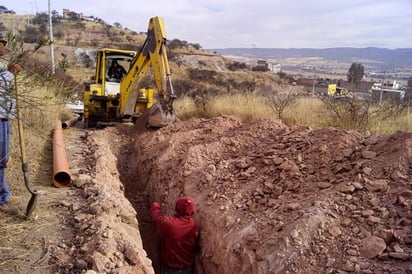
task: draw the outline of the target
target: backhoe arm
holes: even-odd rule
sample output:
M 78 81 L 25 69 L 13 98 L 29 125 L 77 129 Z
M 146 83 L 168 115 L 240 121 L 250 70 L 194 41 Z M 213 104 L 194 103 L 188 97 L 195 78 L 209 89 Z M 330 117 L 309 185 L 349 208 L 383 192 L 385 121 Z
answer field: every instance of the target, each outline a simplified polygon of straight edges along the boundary
M 135 105 L 138 94 L 138 84 L 143 78 L 151 66 L 153 74 L 156 89 L 158 93 L 158 104 L 154 105 L 151 110 L 151 117 L 149 117 L 149 123 L 151 126 L 160 127 L 173 122 L 177 119 L 173 109 L 173 102 L 176 97 L 172 85 L 170 71 L 166 49 L 166 37 L 163 20 L 159 17 L 152 17 L 149 22 L 147 37 L 140 51 L 132 62 L 130 70 L 121 83 L 121 89 L 120 100 L 120 116 L 133 116 L 135 109 Z

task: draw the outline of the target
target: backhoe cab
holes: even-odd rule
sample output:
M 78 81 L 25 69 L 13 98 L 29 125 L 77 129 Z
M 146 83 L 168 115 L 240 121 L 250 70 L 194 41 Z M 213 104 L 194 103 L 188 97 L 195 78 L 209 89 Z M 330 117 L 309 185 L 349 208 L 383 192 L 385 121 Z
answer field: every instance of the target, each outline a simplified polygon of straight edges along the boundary
M 153 127 L 162 127 L 176 121 L 176 115 L 172 105 L 176 96 L 173 89 L 166 50 L 166 39 L 163 22 L 160 17 L 150 18 L 147 37 L 139 52 L 118 49 L 106 48 L 98 50 L 96 58 L 96 71 L 91 83 L 85 83 L 84 102 L 84 125 L 88 128 L 109 125 L 124 121 L 133 121 L 142 115 L 145 111 L 149 111 L 147 125 Z M 152 71 L 154 82 L 153 87 L 141 87 L 141 82 L 150 67 Z M 113 73 L 114 70 L 109 68 L 117 62 L 117 70 L 122 71 L 119 66 L 123 68 L 123 73 Z M 154 105 L 154 95 L 157 91 L 157 103 Z

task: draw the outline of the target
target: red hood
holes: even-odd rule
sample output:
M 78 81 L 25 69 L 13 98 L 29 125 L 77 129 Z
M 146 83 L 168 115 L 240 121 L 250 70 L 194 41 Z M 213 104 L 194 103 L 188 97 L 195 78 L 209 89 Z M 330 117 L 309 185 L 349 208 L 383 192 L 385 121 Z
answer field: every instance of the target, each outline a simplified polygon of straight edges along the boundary
M 192 216 L 195 211 L 195 204 L 194 200 L 190 197 L 182 197 L 177 200 L 175 208 L 176 213 L 180 216 Z

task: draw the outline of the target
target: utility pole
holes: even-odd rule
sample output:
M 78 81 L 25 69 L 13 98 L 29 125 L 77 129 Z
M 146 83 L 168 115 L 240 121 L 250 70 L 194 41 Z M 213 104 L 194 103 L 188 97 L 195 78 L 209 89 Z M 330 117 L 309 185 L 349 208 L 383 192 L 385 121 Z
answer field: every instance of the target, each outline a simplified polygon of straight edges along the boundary
M 354 81 L 355 73 L 352 73 L 351 82 L 350 92 L 354 92 L 353 85 L 354 87 Z
M 381 105 L 383 95 L 383 91 L 385 78 L 385 71 L 384 71 L 382 83 L 381 88 L 379 100 L 379 105 Z
M 315 79 L 313 79 L 312 93 L 312 96 L 314 96 L 315 92 Z
M 53 44 L 54 44 L 53 38 L 52 23 L 51 9 L 50 0 L 48 0 L 48 9 L 49 19 L 50 43 L 50 53 L 51 61 L 52 75 L 56 74 L 55 73 L 55 69 L 54 54 L 54 48 Z
M 255 53 L 256 45 L 254 44 L 252 44 L 253 49 L 253 53 L 252 66 L 255 66 L 255 61 L 256 57 Z

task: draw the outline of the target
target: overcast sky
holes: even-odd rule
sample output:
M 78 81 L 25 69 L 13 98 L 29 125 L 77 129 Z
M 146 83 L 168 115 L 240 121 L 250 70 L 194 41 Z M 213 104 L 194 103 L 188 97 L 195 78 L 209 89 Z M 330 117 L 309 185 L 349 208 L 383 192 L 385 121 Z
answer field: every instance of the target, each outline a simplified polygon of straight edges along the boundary
M 128 28 L 138 32 L 146 31 L 149 18 L 155 16 L 163 16 L 168 40 L 177 39 L 200 44 L 203 49 L 228 48 L 309 48 L 354 47 L 412 48 L 412 0 L 223 0 L 147 0 L 143 1 L 133 0 L 50 0 L 51 10 L 56 10 L 61 16 L 63 8 L 100 18 L 110 24 L 117 22 Z M 33 14 L 37 12 L 47 12 L 49 0 L 7 0 L 0 3 L 7 8 L 13 10 L 18 14 Z

